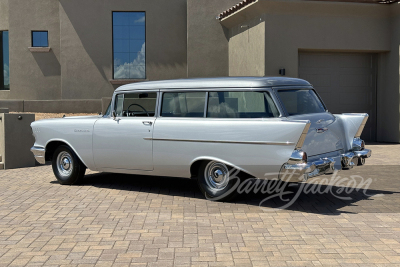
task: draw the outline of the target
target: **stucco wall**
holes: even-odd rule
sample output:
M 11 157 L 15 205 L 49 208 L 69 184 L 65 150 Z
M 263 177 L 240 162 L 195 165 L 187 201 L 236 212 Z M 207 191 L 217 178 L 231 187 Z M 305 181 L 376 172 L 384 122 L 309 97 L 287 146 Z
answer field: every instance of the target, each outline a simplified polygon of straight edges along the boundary
M 228 44 L 229 34 L 228 30 L 221 25 L 216 19 L 218 13 L 231 7 L 239 2 L 239 0 L 225 0 L 209 1 L 187 0 L 187 31 L 188 45 L 187 52 L 188 66 L 187 73 L 188 77 L 206 77 L 229 76 L 229 65 Z
M 8 30 L 8 20 L 9 16 L 8 12 L 9 12 L 8 4 L 8 0 L 0 0 L 0 31 L 4 30 Z
M 98 99 L 111 96 L 115 87 L 109 82 L 112 78 L 112 11 L 146 11 L 146 75 L 148 80 L 183 78 L 187 76 L 186 69 L 186 0 L 156 1 L 124 0 L 60 0 L 61 56 L 62 92 L 62 99 Z
M 229 30 L 230 39 L 229 40 L 229 76 L 265 76 L 265 20 L 263 16 L 261 18 L 257 18 L 249 21 L 245 24 L 235 26 Z
M 17 0 L 9 1 L 8 17 L 9 19 L 9 46 L 10 68 L 10 91 L 0 91 L 0 99 L 40 99 L 47 100 L 60 98 L 60 56 L 59 33 L 58 2 L 51 0 L 37 0 L 33 1 Z M 45 30 L 49 32 L 49 45 L 52 50 L 48 53 L 33 53 L 27 48 L 31 46 L 31 30 Z M 0 7 L 1 13 L 5 12 Z
M 145 11 L 147 20 L 146 27 L 146 55 L 147 79 L 152 80 L 179 78 L 187 78 L 187 67 L 186 0 L 156 1 L 126 0 L 89 0 L 85 1 L 73 0 L 37 0 L 33 1 L 21 0 L 0 0 L 0 30 L 9 30 L 10 48 L 10 91 L 0 91 L 0 99 L 48 100 L 71 99 L 99 99 L 110 96 L 118 85 L 113 86 L 110 82 L 112 78 L 112 11 Z M 48 53 L 36 53 L 29 51 L 32 30 L 47 30 L 49 34 L 49 45 L 52 50 Z

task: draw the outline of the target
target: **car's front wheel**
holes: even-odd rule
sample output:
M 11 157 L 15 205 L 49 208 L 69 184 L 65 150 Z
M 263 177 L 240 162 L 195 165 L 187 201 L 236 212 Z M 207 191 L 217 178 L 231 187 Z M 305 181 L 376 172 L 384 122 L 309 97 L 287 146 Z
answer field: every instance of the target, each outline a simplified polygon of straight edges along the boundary
M 199 187 L 201 191 L 205 196 L 208 200 L 219 201 L 226 201 L 231 199 L 237 195 L 237 189 L 240 184 L 241 180 L 239 176 L 239 172 L 223 163 L 215 161 L 210 161 L 208 162 L 203 162 L 200 166 L 197 179 Z
M 85 165 L 83 164 L 74 152 L 67 146 L 62 145 L 58 147 L 54 152 L 52 159 L 52 165 L 53 171 L 59 183 L 65 185 L 70 185 L 77 184 L 83 179 L 86 169 Z

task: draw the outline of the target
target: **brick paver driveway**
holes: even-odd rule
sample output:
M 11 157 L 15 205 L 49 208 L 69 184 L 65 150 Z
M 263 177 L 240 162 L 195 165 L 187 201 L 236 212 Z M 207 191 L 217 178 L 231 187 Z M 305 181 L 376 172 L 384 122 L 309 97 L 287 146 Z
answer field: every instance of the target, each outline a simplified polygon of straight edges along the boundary
M 129 265 L 152 266 L 175 266 L 182 265 L 205 266 L 287 266 L 341 265 L 346 266 L 400 266 L 400 165 L 368 165 L 338 174 L 343 176 L 358 175 L 373 181 L 368 190 L 349 190 L 359 185 L 352 182 L 346 189 L 341 185 L 334 186 L 329 190 L 315 194 L 294 188 L 288 198 L 292 198 L 301 191 L 295 202 L 285 210 L 273 209 L 288 203 L 276 197 L 258 204 L 267 197 L 271 197 L 273 193 L 244 194 L 233 203 L 218 203 L 207 201 L 201 195 L 195 183 L 188 179 L 150 177 L 99 173 L 89 173 L 82 186 L 61 186 L 55 180 L 50 166 L 0 171 L 0 266 L 36 265 L 125 266 Z

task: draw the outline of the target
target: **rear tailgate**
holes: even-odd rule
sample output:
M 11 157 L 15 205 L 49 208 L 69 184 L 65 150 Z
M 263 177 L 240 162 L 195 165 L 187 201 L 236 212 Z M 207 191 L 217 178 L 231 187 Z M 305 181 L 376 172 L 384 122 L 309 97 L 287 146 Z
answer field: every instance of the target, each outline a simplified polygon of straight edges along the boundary
M 311 124 L 302 148 L 309 156 L 313 156 L 323 154 L 340 150 L 344 149 L 343 137 L 341 133 L 341 128 L 336 118 L 331 114 L 327 112 L 324 113 L 308 114 L 292 116 L 288 117 L 289 120 L 309 120 Z

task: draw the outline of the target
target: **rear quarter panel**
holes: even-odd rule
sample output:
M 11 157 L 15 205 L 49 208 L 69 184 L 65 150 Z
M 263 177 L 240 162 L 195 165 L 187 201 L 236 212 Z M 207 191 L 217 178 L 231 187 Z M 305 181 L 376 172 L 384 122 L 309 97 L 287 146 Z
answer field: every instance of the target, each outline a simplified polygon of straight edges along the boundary
M 258 178 L 275 178 L 281 167 L 290 157 L 307 122 L 299 122 L 283 121 L 279 118 L 273 119 L 228 119 L 194 118 L 159 118 L 155 121 L 153 136 L 153 155 L 155 172 L 168 176 L 190 177 L 189 168 L 193 162 L 204 159 L 217 160 L 226 163 Z M 234 142 L 271 142 L 271 144 L 246 144 Z
M 364 113 L 355 113 L 351 114 L 336 114 L 334 115 L 337 119 L 341 126 L 342 135 L 345 148 L 345 152 L 351 150 L 353 143 L 353 139 L 355 136 L 363 121 L 367 116 L 368 118 L 368 114 Z

